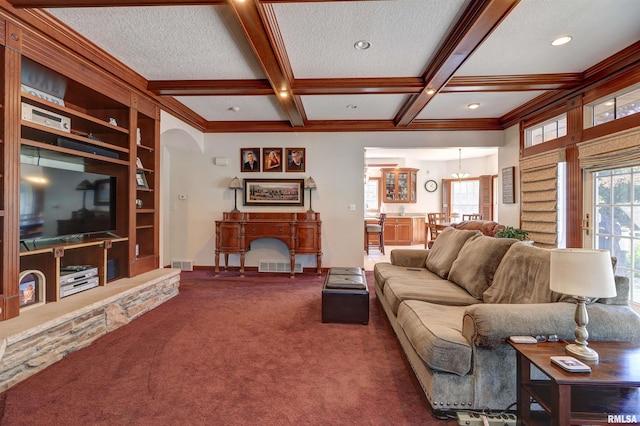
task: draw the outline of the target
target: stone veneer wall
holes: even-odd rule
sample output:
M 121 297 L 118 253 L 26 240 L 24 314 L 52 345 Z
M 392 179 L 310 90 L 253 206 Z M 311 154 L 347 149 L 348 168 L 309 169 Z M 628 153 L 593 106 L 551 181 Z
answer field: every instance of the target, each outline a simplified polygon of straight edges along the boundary
M 126 324 L 179 294 L 180 271 L 167 269 L 166 273 L 162 273 L 139 285 L 132 286 L 119 293 L 73 311 L 47 322 L 3 338 L 0 342 L 0 392 L 5 391 L 12 386 L 58 361 L 68 354 L 89 345 L 98 338 Z

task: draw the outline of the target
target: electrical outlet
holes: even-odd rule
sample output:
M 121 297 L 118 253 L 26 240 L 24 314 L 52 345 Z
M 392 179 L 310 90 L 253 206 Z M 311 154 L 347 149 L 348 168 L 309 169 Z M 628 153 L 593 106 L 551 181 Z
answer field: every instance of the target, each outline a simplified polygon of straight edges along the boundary
M 464 426 L 483 426 L 484 424 L 482 416 L 486 416 L 489 426 L 515 426 L 517 418 L 515 414 L 506 414 L 483 415 L 471 412 L 457 412 L 458 424 Z

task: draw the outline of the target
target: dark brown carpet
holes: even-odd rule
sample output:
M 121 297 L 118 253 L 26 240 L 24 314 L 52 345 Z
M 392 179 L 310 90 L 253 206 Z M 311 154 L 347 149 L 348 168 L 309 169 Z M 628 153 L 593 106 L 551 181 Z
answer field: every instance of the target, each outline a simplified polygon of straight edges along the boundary
M 301 274 L 292 279 L 287 276 L 249 272 L 244 280 L 231 272 L 214 279 L 211 271 L 183 272 L 180 295 L 129 324 L 101 338 L 89 347 L 70 354 L 61 361 L 1 394 L 2 425 L 175 425 L 449 425 L 457 422 L 435 420 L 372 291 L 369 325 L 323 324 L 321 320 L 321 288 L 324 280 L 313 274 Z M 373 281 L 372 274 L 367 272 L 370 285 Z

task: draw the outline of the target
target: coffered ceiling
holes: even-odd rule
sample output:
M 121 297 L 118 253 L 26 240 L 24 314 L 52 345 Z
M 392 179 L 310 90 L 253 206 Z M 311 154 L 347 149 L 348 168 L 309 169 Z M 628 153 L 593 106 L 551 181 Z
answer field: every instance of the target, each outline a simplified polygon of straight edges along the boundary
M 269 131 L 335 131 L 500 130 L 535 112 L 543 100 L 566 95 L 588 84 L 591 75 L 606 68 L 604 60 L 619 52 L 640 51 L 640 0 L 351 0 L 343 1 L 243 0 L 214 1 L 194 0 L 7 0 L 17 8 L 44 8 L 44 13 L 101 48 L 141 76 L 147 83 L 147 89 L 158 95 L 169 110 L 173 109 L 195 126 L 208 132 Z M 555 48 L 550 42 L 563 34 L 573 37 L 570 43 Z M 371 44 L 365 51 L 354 47 L 359 40 Z M 474 102 L 480 105 L 475 110 L 466 107 Z

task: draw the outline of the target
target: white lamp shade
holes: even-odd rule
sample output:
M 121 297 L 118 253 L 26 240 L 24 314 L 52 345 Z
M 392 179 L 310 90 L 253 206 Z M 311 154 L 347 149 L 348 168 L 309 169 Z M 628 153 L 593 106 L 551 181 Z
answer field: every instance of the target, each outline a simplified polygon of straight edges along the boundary
M 573 296 L 581 296 L 589 298 L 606 298 L 616 296 L 615 284 L 610 252 L 603 250 L 576 249 L 553 249 L 550 255 L 550 290 Z
M 242 185 L 238 177 L 234 177 L 230 182 L 229 184 L 229 188 L 232 189 L 242 189 Z

